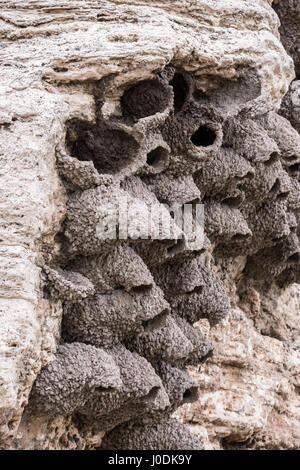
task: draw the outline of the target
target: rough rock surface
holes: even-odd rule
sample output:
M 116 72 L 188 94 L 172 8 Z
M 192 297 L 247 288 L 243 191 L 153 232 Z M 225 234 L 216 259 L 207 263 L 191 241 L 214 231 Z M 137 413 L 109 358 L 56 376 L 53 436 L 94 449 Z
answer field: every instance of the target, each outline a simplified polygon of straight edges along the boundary
M 1 240 L 0 255 L 0 448 L 35 449 L 93 449 L 97 448 L 150 449 L 224 448 L 293 449 L 300 447 L 299 307 L 300 253 L 299 237 L 300 183 L 300 117 L 299 80 L 292 81 L 298 72 L 299 54 L 289 32 L 297 30 L 298 0 L 270 0 L 142 0 L 0 1 L 0 77 Z M 155 207 L 150 219 L 155 221 L 159 210 L 164 211 L 163 222 L 156 240 L 137 240 L 145 228 L 148 215 L 145 210 L 128 218 L 132 228 L 125 241 L 99 239 L 97 229 L 111 214 L 111 205 L 126 201 L 138 206 L 142 201 Z M 191 246 L 187 235 L 161 204 L 199 203 L 205 205 L 204 235 L 199 246 Z

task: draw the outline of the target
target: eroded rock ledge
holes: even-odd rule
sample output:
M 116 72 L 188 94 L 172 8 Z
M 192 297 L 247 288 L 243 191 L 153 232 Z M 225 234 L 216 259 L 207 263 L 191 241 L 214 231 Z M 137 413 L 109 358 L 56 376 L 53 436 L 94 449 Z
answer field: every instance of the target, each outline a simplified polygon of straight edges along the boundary
M 296 318 L 299 300 L 300 252 L 299 240 L 299 190 L 300 144 L 295 87 L 293 62 L 279 41 L 279 19 L 268 1 L 103 1 L 42 2 L 1 2 L 0 27 L 3 49 L 0 64 L 1 77 L 0 138 L 2 166 L 1 236 L 1 339 L 0 440 L 2 448 L 106 449 L 299 448 L 299 329 Z M 126 241 L 98 239 L 97 227 L 110 211 L 110 204 L 126 201 L 156 205 L 202 203 L 205 209 L 203 244 L 192 249 L 182 229 L 169 217 L 174 229 L 171 237 L 162 226 L 159 240 L 138 240 L 134 231 Z

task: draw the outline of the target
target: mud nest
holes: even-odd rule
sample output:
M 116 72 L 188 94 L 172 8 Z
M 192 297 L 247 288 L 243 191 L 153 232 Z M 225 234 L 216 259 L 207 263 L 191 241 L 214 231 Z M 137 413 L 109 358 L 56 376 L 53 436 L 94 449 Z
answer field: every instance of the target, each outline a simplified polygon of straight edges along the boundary
M 96 99 L 97 117 L 93 123 L 75 119 L 66 122 L 65 149 L 57 152 L 58 169 L 68 192 L 67 214 L 65 219 L 61 252 L 44 271 L 47 281 L 45 295 L 61 299 L 63 307 L 62 335 L 55 359 L 39 375 L 32 390 L 29 407 L 34 413 L 52 416 L 71 416 L 80 428 L 106 432 L 102 445 L 102 449 L 202 449 L 202 444 L 182 424 L 171 418 L 173 412 L 183 404 L 197 400 L 198 389 L 186 370 L 187 365 L 198 365 L 212 353 L 213 346 L 196 325 L 203 318 L 214 326 L 225 317 L 230 307 L 229 297 L 215 267 L 225 260 L 245 256 L 244 279 L 284 285 L 299 280 L 299 167 L 300 147 L 299 136 L 286 119 L 271 111 L 246 112 L 260 93 L 259 82 L 253 71 L 242 70 L 235 81 L 221 81 L 209 92 L 197 89 L 193 75 L 169 66 L 161 74 L 127 88 L 120 99 L 121 116 L 105 120 Z M 99 238 L 99 227 L 121 200 L 138 206 L 142 201 L 154 208 L 151 217 L 155 217 L 163 205 L 204 204 L 204 234 L 199 245 L 191 246 L 190 241 L 171 213 L 165 213 L 164 222 L 174 224 L 170 235 L 163 225 L 158 237 L 141 237 L 148 217 L 147 211 L 132 215 L 132 229 L 125 238 Z M 254 85 L 245 92 L 248 76 Z M 99 96 L 100 83 L 95 83 L 95 96 Z M 203 228 L 200 222 L 194 230 L 200 234 Z M 282 139 L 282 128 L 287 130 L 287 139 Z

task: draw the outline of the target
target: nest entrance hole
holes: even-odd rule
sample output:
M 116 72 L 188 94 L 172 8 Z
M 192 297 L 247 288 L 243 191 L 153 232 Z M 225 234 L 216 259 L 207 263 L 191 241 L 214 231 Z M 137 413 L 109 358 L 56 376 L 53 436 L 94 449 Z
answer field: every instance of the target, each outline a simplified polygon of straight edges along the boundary
M 164 148 L 160 146 L 158 146 L 158 147 L 150 151 L 147 155 L 147 164 L 155 170 L 163 170 L 168 160 L 168 151 Z
M 111 128 L 102 123 L 98 123 L 88 128 L 85 123 L 77 122 L 75 123 L 70 123 L 67 130 L 66 143 L 72 157 L 76 158 L 81 161 L 92 161 L 97 171 L 101 174 L 116 174 L 131 164 L 137 158 L 139 150 L 139 144 L 133 137 L 123 130 Z
M 191 137 L 191 140 L 194 145 L 198 147 L 207 147 L 213 145 L 216 139 L 216 134 L 214 130 L 213 130 L 209 127 L 205 125 L 202 125 L 197 129 Z
M 165 85 L 157 79 L 143 81 L 137 84 L 125 91 L 121 99 L 121 104 L 123 115 L 133 118 L 136 120 L 146 117 L 154 115 L 159 112 L 163 112 L 168 106 L 170 99 L 170 93 Z

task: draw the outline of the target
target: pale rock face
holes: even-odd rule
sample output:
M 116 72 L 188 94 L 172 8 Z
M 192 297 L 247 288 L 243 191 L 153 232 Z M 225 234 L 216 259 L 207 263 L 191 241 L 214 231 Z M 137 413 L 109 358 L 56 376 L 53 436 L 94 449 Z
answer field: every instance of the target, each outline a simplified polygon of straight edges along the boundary
M 271 6 L 272 0 L 179 0 L 137 0 L 85 1 L 1 0 L 0 27 L 1 46 L 0 67 L 0 401 L 0 448 L 57 449 L 98 448 L 104 433 L 99 429 L 93 432 L 88 426 L 81 430 L 70 416 L 54 417 L 32 416 L 26 407 L 32 387 L 41 370 L 53 362 L 61 334 L 63 299 L 43 295 L 47 282 L 41 268 L 61 257 L 61 241 L 57 237 L 66 216 L 68 193 L 58 172 L 56 158 L 57 149 L 64 147 L 67 121 L 77 118 L 94 124 L 97 111 L 91 85 L 109 74 L 102 107 L 103 118 L 121 117 L 120 98 L 128 88 L 161 72 L 169 63 L 194 75 L 196 87 L 207 93 L 215 89 L 226 80 L 236 80 L 241 70 L 251 71 L 252 76 L 258 77 L 259 87 L 247 81 L 242 93 L 237 92 L 229 104 L 228 116 L 232 117 L 242 110 L 247 119 L 273 110 L 277 111 L 294 75 L 293 62 L 280 43 L 278 18 Z M 236 282 L 246 263 L 243 255 L 239 265 L 227 263 L 227 274 L 223 276 L 223 267 L 213 268 L 220 275 L 235 308 L 227 319 L 212 327 L 210 337 L 215 343 L 215 354 L 203 365 L 191 369 L 191 374 L 200 385 L 201 393 L 198 402 L 186 405 L 177 413 L 203 441 L 206 448 L 221 448 L 245 441 L 253 448 L 299 448 L 299 348 L 297 315 L 299 291 L 295 285 L 279 298 L 276 312 L 272 312 L 276 323 L 276 338 L 271 337 L 265 310 L 259 306 L 256 318 L 246 292 L 238 310 L 239 294 Z M 287 116 L 296 128 L 299 123 L 297 82 L 293 82 Z M 80 188 L 100 183 L 90 167 Z M 167 406 L 168 398 L 158 378 L 156 387 L 161 387 L 161 401 Z M 259 305 L 261 297 L 253 285 L 254 296 Z M 73 182 L 76 186 L 77 168 L 73 170 Z M 159 410 L 160 402 L 153 401 L 153 408 Z M 156 439 L 159 432 L 152 429 Z
M 222 446 L 226 448 L 283 449 L 298 449 L 300 444 L 299 401 L 300 358 L 298 345 L 290 346 L 277 339 L 258 334 L 251 321 L 249 321 L 241 310 L 232 310 L 226 320 L 211 330 L 210 338 L 214 340 L 215 348 L 213 357 L 200 367 L 189 370 L 200 386 L 200 398 L 196 403 L 183 406 L 177 413 L 178 417 L 190 423 L 190 428 L 206 442 L 206 448 L 218 449 Z M 299 303 L 293 311 L 289 305 L 284 305 L 295 317 L 299 309 Z

